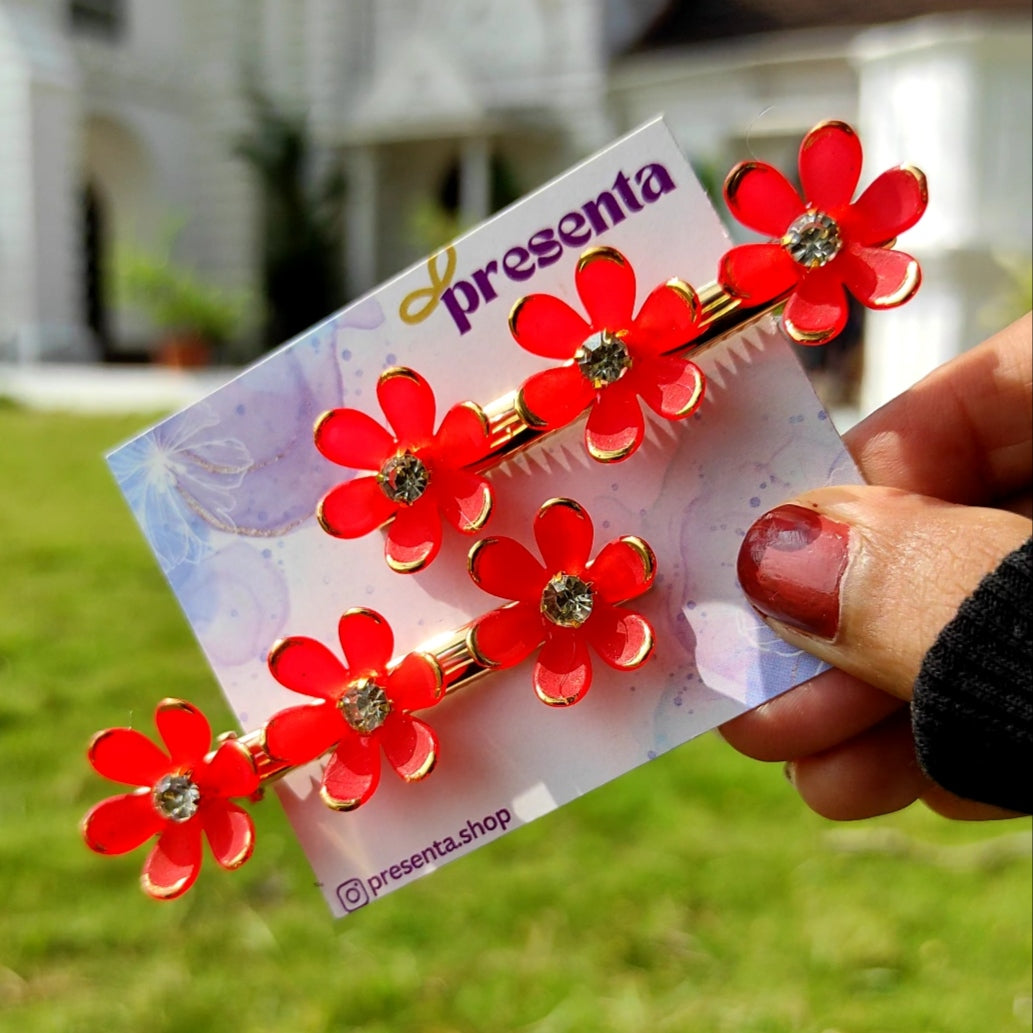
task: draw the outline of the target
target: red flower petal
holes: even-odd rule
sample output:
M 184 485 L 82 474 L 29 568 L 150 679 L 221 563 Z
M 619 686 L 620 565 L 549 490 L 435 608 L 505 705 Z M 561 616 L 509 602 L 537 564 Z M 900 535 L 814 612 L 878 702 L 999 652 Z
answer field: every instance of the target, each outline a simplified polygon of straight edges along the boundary
M 491 485 L 484 477 L 465 470 L 435 470 L 433 476 L 437 479 L 439 505 L 442 517 L 463 534 L 474 533 L 484 526 L 492 512 L 493 498 Z
M 606 544 L 587 569 L 595 590 L 601 599 L 609 603 L 619 603 L 637 597 L 647 591 L 653 584 L 656 576 L 656 560 L 651 548 L 642 539 L 635 536 L 625 536 Z
M 659 415 L 670 420 L 682 419 L 692 414 L 703 400 L 705 381 L 702 371 L 691 361 L 672 356 L 660 356 L 651 360 L 634 381 L 641 397 L 651 409 Z
M 439 745 L 436 735 L 428 725 L 421 721 L 404 714 L 393 712 L 384 723 L 378 735 L 385 757 L 401 778 L 408 782 L 418 781 L 429 775 L 436 762 Z
M 907 253 L 887 249 L 852 246 L 839 256 L 840 274 L 848 290 L 865 306 L 874 309 L 885 309 L 895 307 L 909 300 L 921 284 L 921 270 L 918 262 Z
M 637 396 L 622 380 L 601 391 L 597 401 L 590 411 L 585 430 L 585 443 L 590 454 L 597 460 L 603 462 L 616 462 L 627 458 L 636 451 L 644 437 L 644 420 Z
M 799 158 L 799 170 L 803 193 L 810 206 L 829 213 L 851 201 L 859 179 L 862 163 L 862 150 L 859 138 L 851 127 L 842 122 L 831 121 L 820 124 L 810 131 L 801 143 Z
M 577 312 L 559 298 L 544 294 L 534 294 L 521 299 L 516 303 L 509 317 L 511 334 L 520 346 L 531 353 L 547 358 L 563 360 L 570 359 L 586 338 L 591 335 L 591 327 Z
M 608 329 L 614 331 L 626 329 L 631 323 L 636 291 L 635 275 L 631 266 L 621 253 L 609 247 L 598 247 L 587 250 L 580 258 L 575 269 L 575 285 L 580 298 L 589 315 L 589 320 L 593 330 Z
M 438 553 L 442 540 L 441 516 L 431 497 L 424 496 L 413 505 L 400 507 L 393 522 L 388 527 L 385 545 L 385 557 L 389 566 L 398 573 L 415 572 L 430 563 Z
M 520 388 L 517 401 L 518 409 L 527 422 L 533 427 L 545 430 L 552 430 L 569 424 L 590 404 L 595 396 L 595 389 L 576 364 L 572 363 L 544 370 L 529 377 Z
M 351 734 L 344 738 L 328 762 L 323 776 L 320 794 L 324 801 L 335 810 L 352 810 L 370 798 L 379 784 L 381 768 L 380 750 L 374 739 Z
M 387 459 L 396 449 L 396 442 L 386 429 L 370 416 L 358 410 L 339 408 L 324 413 L 316 422 L 314 433 L 315 445 L 325 457 L 340 465 L 357 469 L 378 471 Z
M 434 454 L 441 457 L 452 468 L 467 466 L 485 457 L 488 451 L 488 420 L 482 409 L 471 402 L 464 402 L 452 407 L 446 414 L 434 438 L 433 445 Z
M 317 510 L 317 517 L 324 530 L 337 537 L 351 539 L 360 537 L 381 526 L 393 516 L 398 507 L 398 503 L 389 499 L 382 490 L 376 476 L 363 476 L 338 485 L 329 491 L 319 504 Z
M 97 853 L 114 855 L 126 853 L 136 848 L 161 830 L 166 822 L 154 807 L 150 791 L 125 794 L 105 799 L 89 810 L 82 823 L 82 833 L 89 848 Z
M 231 739 L 221 744 L 214 753 L 212 760 L 194 772 L 194 780 L 203 794 L 216 792 L 220 797 L 248 797 L 259 787 L 259 782 L 250 753 L 245 745 L 237 740 Z
M 719 263 L 718 281 L 728 293 L 752 303 L 759 304 L 777 297 L 792 288 L 802 276 L 803 270 L 779 244 L 748 244 L 732 248 L 723 255 Z
M 392 658 L 394 647 L 393 631 L 388 623 L 379 613 L 365 608 L 355 608 L 344 613 L 338 621 L 338 636 L 346 662 L 349 680 L 362 676 L 378 675 L 385 671 Z
M 201 865 L 201 826 L 198 818 L 183 823 L 167 822 L 157 843 L 145 862 L 141 878 L 142 887 L 151 896 L 157 899 L 173 899 L 185 893 L 195 881 Z
M 271 756 L 293 765 L 305 764 L 321 756 L 348 733 L 347 726 L 334 703 L 319 703 L 291 707 L 277 713 L 268 722 L 265 729 L 265 746 Z
M 409 653 L 387 676 L 385 690 L 395 710 L 405 712 L 428 708 L 440 701 L 444 693 L 443 673 L 437 662 L 425 653 Z
M 590 687 L 592 678 L 591 661 L 586 644 L 578 633 L 572 629 L 556 628 L 542 648 L 533 672 L 533 683 L 536 694 L 546 704 L 554 706 L 565 706 L 574 704 L 583 697 Z
M 322 642 L 305 636 L 295 636 L 277 642 L 271 649 L 268 659 L 269 670 L 280 684 L 295 692 L 323 700 L 336 701 L 351 676 L 342 663 Z
M 537 607 L 548 573 L 539 561 L 520 543 L 508 537 L 490 537 L 477 542 L 470 551 L 468 562 L 470 575 L 474 582 L 486 592 L 501 598 L 531 602 Z
M 435 417 L 435 401 L 432 389 L 426 380 L 416 371 L 402 367 L 394 367 L 381 374 L 377 384 L 377 395 L 381 406 L 400 444 L 412 447 L 422 445 L 432 437 Z
M 586 636 L 601 658 L 610 666 L 620 670 L 632 670 L 642 665 L 648 658 L 654 646 L 653 629 L 647 620 L 639 614 L 623 610 L 604 604 L 597 604 L 584 629 Z
M 222 801 L 219 806 L 210 808 L 206 811 L 203 821 L 203 828 L 214 857 L 221 867 L 230 870 L 238 868 L 251 856 L 254 847 L 255 833 L 253 822 L 249 814 L 237 805 L 227 801 Z
M 89 762 L 98 773 L 111 780 L 130 785 L 151 787 L 170 769 L 170 760 L 152 741 L 135 729 L 121 728 L 104 730 L 95 735 L 88 748 L 87 754 Z
M 474 654 L 491 667 L 506 668 L 515 666 L 532 653 L 545 639 L 544 619 L 540 614 L 537 603 L 520 602 L 487 613 L 478 620 L 470 636 Z
M 805 211 L 805 206 L 795 189 L 782 173 L 766 163 L 747 162 L 734 166 L 725 181 L 724 190 L 726 202 L 734 218 L 744 225 L 769 237 L 781 237 L 789 225 Z
M 816 345 L 825 343 L 840 333 L 846 323 L 848 314 L 847 301 L 837 265 L 835 261 L 808 273 L 787 301 L 783 316 L 783 326 L 791 338 L 799 344 Z
M 158 704 L 155 715 L 155 724 L 170 754 L 173 766 L 193 765 L 203 758 L 211 746 L 211 727 L 203 713 L 193 705 L 184 701 L 168 698 Z
M 699 305 L 696 293 L 688 284 L 672 280 L 655 288 L 646 299 L 632 325 L 627 340 L 635 351 L 650 355 L 658 355 L 672 350 L 693 340 L 699 334 L 699 327 L 695 324 L 699 314 Z
M 594 535 L 593 524 L 587 512 L 577 503 L 570 499 L 558 498 L 547 502 L 541 507 L 534 520 L 533 529 L 536 542 L 543 558 L 547 576 L 562 571 L 573 574 L 581 574 L 587 566 Z
M 851 242 L 868 246 L 881 246 L 890 243 L 901 233 L 913 226 L 922 216 L 929 201 L 924 173 L 915 168 L 904 166 L 886 171 L 875 179 L 841 218 L 841 228 Z

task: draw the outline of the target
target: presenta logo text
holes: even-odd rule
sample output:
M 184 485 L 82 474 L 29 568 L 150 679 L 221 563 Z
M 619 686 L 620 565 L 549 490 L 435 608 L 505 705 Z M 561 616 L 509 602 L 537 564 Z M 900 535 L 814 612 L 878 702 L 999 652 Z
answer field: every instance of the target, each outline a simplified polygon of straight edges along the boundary
M 416 324 L 426 320 L 442 303 L 461 336 L 471 329 L 471 316 L 499 296 L 493 280 L 503 277 L 513 281 L 529 280 L 536 271 L 556 263 L 567 248 L 582 248 L 595 237 L 677 188 L 670 174 L 663 164 L 647 163 L 630 176 L 621 170 L 610 187 L 559 218 L 554 226 L 542 228 L 531 234 L 525 243 L 509 247 L 499 259 L 493 259 L 464 278 L 454 279 L 457 265 L 456 249 L 450 246 L 430 257 L 427 263 L 430 284 L 410 292 L 401 302 L 398 315 L 407 324 Z

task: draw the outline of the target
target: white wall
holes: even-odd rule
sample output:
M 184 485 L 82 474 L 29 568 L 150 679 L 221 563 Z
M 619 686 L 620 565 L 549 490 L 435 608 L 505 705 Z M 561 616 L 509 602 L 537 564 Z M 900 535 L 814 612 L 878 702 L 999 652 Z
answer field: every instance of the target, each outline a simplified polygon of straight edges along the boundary
M 355 168 L 373 168 L 356 149 L 355 116 L 387 182 L 364 192 L 362 174 L 353 181 L 350 258 L 361 280 L 390 273 L 411 255 L 397 211 L 434 188 L 441 169 L 465 138 L 491 140 L 528 190 L 625 130 L 663 110 L 687 154 L 721 173 L 746 154 L 774 157 L 819 120 L 836 116 L 858 124 L 869 160 L 865 178 L 904 160 L 924 166 L 933 187 L 929 214 L 901 243 L 924 261 L 926 281 L 916 300 L 898 311 L 869 318 L 863 406 L 871 407 L 936 362 L 986 334 L 984 315 L 999 280 L 996 252 L 1030 252 L 1030 20 L 977 17 L 932 18 L 868 31 L 830 30 L 763 36 L 631 57 L 610 66 L 605 4 L 592 0 L 469 0 L 129 0 L 126 37 L 114 44 L 67 36 L 64 0 L 0 0 L 0 338 L 58 347 L 81 322 L 79 196 L 88 177 L 110 196 L 115 234 L 147 244 L 167 216 L 188 218 L 177 256 L 225 286 L 257 286 L 260 230 L 256 192 L 247 167 L 231 155 L 232 142 L 248 125 L 241 73 L 250 61 L 275 97 L 308 109 L 318 137 L 329 149 L 350 150 Z M 450 127 L 447 142 L 414 144 L 436 124 Z
M 858 38 L 855 55 L 860 85 L 859 130 L 865 143 L 867 176 L 904 161 L 919 166 L 929 178 L 930 200 L 924 219 L 901 240 L 900 247 L 915 255 L 923 265 L 923 284 L 915 298 L 902 308 L 874 316 L 867 321 L 861 407 L 865 413 L 885 402 L 939 364 L 977 343 L 999 326 L 999 303 L 1010 286 L 998 257 L 1021 255 L 1029 261 L 1033 223 L 1033 118 L 1031 114 L 1031 32 L 1029 19 L 945 18 L 936 17 L 871 31 Z
M 0 193 L 0 352 L 30 359 L 50 354 L 82 358 L 93 354 L 89 335 L 82 324 L 79 285 L 81 198 L 76 170 L 79 142 L 78 80 L 74 63 L 62 41 L 50 6 L 13 4 L 0 9 Z

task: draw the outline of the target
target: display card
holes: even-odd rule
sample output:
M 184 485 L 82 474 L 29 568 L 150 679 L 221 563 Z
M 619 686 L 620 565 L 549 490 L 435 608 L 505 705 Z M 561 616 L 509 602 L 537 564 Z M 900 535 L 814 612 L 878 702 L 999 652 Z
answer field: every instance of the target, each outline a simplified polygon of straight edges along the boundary
M 538 507 L 553 496 L 575 498 L 590 515 L 595 529 L 594 551 L 621 535 L 640 535 L 657 555 L 656 585 L 634 603 L 655 629 L 655 651 L 647 663 L 630 673 L 595 662 L 592 688 L 575 707 L 545 707 L 531 688 L 531 661 L 491 673 L 446 698 L 426 715 L 441 743 L 435 771 L 419 783 L 405 784 L 387 767 L 375 796 L 352 813 L 330 811 L 319 796 L 320 763 L 292 771 L 276 787 L 333 914 L 349 913 L 799 683 L 821 669 L 817 660 L 783 643 L 754 615 L 735 579 L 736 555 L 744 533 L 758 516 L 801 490 L 860 478 L 774 320 L 767 319 L 705 351 L 697 361 L 708 379 L 704 401 L 690 418 L 669 422 L 647 413 L 646 441 L 627 461 L 602 465 L 585 451 L 583 419 L 490 470 L 496 505 L 487 529 L 472 538 L 446 527 L 441 552 L 425 571 L 399 575 L 385 563 L 383 530 L 350 540 L 329 536 L 314 515 L 322 496 L 355 473 L 331 462 L 314 447 L 313 426 L 323 412 L 343 406 L 385 423 L 375 388 L 380 372 L 397 365 L 414 368 L 433 386 L 438 416 L 465 399 L 487 406 L 551 363 L 517 347 L 507 325 L 513 303 L 532 293 L 549 293 L 583 312 L 573 279 L 579 255 L 590 247 L 615 247 L 635 270 L 638 306 L 653 288 L 675 276 L 698 286 L 711 281 L 728 241 L 713 209 L 664 123 L 658 119 L 622 139 L 285 345 L 197 404 L 159 423 L 109 455 L 110 465 L 245 732 L 261 726 L 276 712 L 304 701 L 271 677 L 268 652 L 281 637 L 308 635 L 337 652 L 337 619 L 352 607 L 369 607 L 389 621 L 399 657 L 501 604 L 470 581 L 466 555 L 477 537 L 507 535 L 535 550 L 532 526 Z

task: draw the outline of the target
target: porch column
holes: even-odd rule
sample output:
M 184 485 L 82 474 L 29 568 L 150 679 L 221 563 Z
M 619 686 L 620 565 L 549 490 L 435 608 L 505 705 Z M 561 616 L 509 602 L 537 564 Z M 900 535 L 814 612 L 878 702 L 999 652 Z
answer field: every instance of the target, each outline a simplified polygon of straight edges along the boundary
M 372 144 L 360 144 L 350 149 L 347 156 L 347 189 L 345 237 L 347 286 L 349 296 L 355 298 L 377 284 L 377 207 L 378 203 L 376 146 Z
M 460 157 L 460 184 L 459 199 L 461 223 L 464 229 L 474 226 L 490 214 L 491 193 L 490 149 L 487 137 L 481 134 L 477 134 L 463 140 Z

